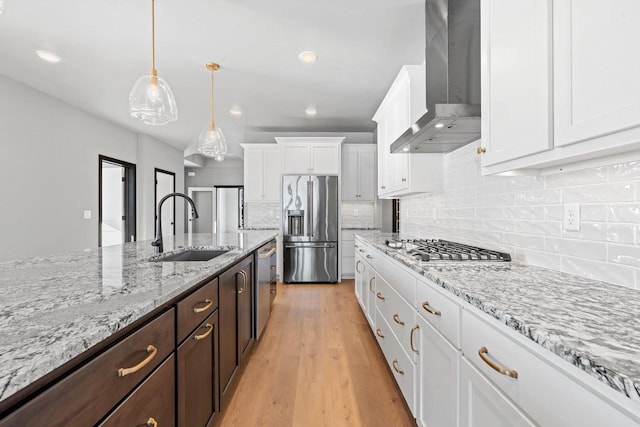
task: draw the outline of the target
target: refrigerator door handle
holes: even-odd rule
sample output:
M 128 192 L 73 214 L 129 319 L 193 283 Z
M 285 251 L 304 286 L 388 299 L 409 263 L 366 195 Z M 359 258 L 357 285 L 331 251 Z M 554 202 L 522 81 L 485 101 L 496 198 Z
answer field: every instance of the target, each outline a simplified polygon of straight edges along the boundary
M 307 235 L 312 238 L 314 234 L 313 231 L 313 208 L 314 210 L 313 201 L 313 181 L 309 180 L 307 183 L 307 198 L 308 220 L 308 231 Z
M 297 249 L 316 248 L 334 248 L 337 246 L 334 244 L 298 244 L 296 245 L 285 245 L 284 248 L 287 249 Z

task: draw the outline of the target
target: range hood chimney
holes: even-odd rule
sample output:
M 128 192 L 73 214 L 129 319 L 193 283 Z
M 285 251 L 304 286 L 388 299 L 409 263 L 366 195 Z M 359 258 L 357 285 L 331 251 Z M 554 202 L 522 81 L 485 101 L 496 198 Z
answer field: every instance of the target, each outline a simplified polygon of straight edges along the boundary
M 391 152 L 446 153 L 479 139 L 481 135 L 480 108 L 481 95 L 480 70 L 480 0 L 426 0 L 426 88 L 427 112 L 420 118 L 391 145 Z

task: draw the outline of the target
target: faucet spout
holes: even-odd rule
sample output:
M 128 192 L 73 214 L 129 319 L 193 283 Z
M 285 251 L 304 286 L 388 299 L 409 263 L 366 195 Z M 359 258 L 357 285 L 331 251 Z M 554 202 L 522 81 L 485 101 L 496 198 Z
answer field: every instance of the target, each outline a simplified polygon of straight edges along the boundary
M 157 231 L 155 240 L 151 242 L 152 246 L 159 248 L 158 249 L 159 253 L 163 253 L 162 219 L 162 206 L 164 202 L 168 199 L 172 197 L 181 197 L 185 199 L 191 206 L 193 215 L 197 219 L 199 216 L 194 201 L 188 196 L 182 193 L 173 192 L 169 194 L 162 198 L 158 204 L 157 211 L 158 212 L 157 219 L 157 224 L 156 229 Z

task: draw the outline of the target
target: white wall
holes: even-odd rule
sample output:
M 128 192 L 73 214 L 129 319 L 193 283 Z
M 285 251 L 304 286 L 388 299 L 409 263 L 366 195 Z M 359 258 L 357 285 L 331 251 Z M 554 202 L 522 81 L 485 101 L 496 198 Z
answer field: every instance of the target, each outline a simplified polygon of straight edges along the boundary
M 149 212 L 148 199 L 149 185 L 140 185 L 141 172 L 153 167 L 158 158 L 150 152 L 158 151 L 174 159 L 175 164 L 182 163 L 182 152 L 160 143 L 149 140 L 139 159 L 138 137 L 135 133 L 98 118 L 0 75 L 0 196 L 0 260 L 17 259 L 94 247 L 98 246 L 98 175 L 100 154 L 136 164 L 138 168 L 138 221 Z M 178 186 L 183 182 L 183 166 L 176 170 Z M 92 210 L 92 219 L 83 219 L 83 210 Z M 150 237 L 145 231 L 139 231 L 138 239 Z M 156 166 L 170 168 L 166 164 Z
M 630 287 L 640 288 L 640 162 L 629 155 L 629 162 L 544 176 L 501 177 L 497 176 L 480 177 L 480 157 L 476 153 L 477 144 L 471 144 L 444 156 L 444 192 L 408 197 L 400 200 L 401 232 L 418 237 L 433 237 L 453 240 L 508 252 L 516 259 L 532 264 Z M 581 203 L 581 231 L 563 231 L 563 203 Z M 431 216 L 436 208 L 436 222 Z
M 207 160 L 205 168 L 186 168 L 186 172 L 194 172 L 195 176 L 191 177 L 187 175 L 185 178 L 185 183 L 186 187 L 212 187 L 216 185 L 243 185 L 243 161 L 236 159 L 228 159 L 218 163 L 214 160 Z

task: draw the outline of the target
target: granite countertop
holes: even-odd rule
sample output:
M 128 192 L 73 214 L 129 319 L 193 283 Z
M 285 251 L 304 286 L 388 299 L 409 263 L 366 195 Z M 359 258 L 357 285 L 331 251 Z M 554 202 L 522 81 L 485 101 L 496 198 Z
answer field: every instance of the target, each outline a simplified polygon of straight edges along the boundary
M 379 250 L 402 263 L 453 294 L 483 311 L 521 334 L 640 404 L 640 291 L 517 262 L 420 262 L 408 256 L 405 251 L 392 249 L 385 245 L 385 239 L 410 237 L 386 233 L 358 233 L 356 234 Z
M 0 402 L 8 397 L 169 301 L 198 283 L 231 265 L 276 236 L 273 231 L 244 231 L 235 233 L 181 235 L 164 239 L 165 253 L 177 251 L 182 247 L 229 249 L 227 253 L 206 262 L 148 262 L 155 252 L 150 240 L 64 254 L 0 263 L 0 381 Z

